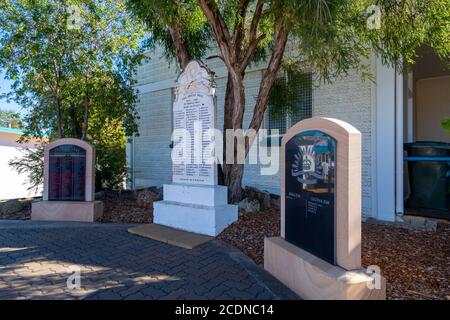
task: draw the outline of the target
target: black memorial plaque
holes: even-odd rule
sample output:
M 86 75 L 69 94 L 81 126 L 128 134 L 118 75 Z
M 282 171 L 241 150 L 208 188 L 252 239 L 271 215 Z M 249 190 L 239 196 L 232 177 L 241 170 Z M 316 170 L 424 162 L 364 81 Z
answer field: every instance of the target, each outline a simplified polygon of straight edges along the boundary
M 285 145 L 285 240 L 335 265 L 335 192 L 336 140 L 330 136 L 320 131 L 311 130 L 302 132 L 291 138 Z
M 48 199 L 51 201 L 85 201 L 85 195 L 86 161 L 86 150 L 78 146 L 66 144 L 55 147 L 49 151 L 49 164 Z

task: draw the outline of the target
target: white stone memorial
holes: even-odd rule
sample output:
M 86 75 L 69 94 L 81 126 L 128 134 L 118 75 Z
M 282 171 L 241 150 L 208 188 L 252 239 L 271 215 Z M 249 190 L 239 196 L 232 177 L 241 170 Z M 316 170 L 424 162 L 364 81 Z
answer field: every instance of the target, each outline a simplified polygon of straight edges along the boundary
M 236 221 L 238 217 L 238 209 L 236 205 L 229 205 L 227 199 L 227 187 L 217 185 L 217 165 L 215 161 L 211 161 L 204 155 L 212 155 L 211 148 L 214 144 L 214 140 L 210 134 L 215 127 L 216 121 L 213 74 L 203 65 L 198 61 L 190 61 L 177 80 L 175 91 L 175 100 L 173 106 L 174 152 L 186 161 L 172 160 L 172 178 L 173 184 L 164 184 L 164 201 L 154 202 L 154 223 L 204 235 L 215 236 L 230 224 Z M 176 131 L 185 131 L 189 137 L 189 144 L 185 144 L 187 140 L 178 139 Z

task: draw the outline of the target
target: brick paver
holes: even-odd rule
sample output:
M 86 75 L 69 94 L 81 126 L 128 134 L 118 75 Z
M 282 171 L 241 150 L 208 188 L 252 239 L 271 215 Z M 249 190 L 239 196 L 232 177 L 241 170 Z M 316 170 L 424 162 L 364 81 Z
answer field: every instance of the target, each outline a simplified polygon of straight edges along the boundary
M 191 250 L 183 249 L 127 233 L 127 225 L 69 223 L 55 223 L 24 221 L 0 221 L 0 299 L 296 299 L 296 295 L 238 251 L 215 240 Z M 77 266 L 81 272 L 81 288 L 69 290 L 67 286 L 67 278 L 74 273 L 69 271 L 71 266 Z

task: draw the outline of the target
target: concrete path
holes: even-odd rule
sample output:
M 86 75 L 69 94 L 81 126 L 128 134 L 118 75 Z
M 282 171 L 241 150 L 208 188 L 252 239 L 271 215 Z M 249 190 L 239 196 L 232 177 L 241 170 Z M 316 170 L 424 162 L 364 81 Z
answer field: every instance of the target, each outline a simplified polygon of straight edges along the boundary
M 214 240 L 191 250 L 184 249 L 130 234 L 126 230 L 133 225 L 96 224 L 65 222 L 0 221 L 0 299 L 299 299 L 296 295 L 241 253 L 219 241 Z M 80 287 L 76 288 L 79 280 Z

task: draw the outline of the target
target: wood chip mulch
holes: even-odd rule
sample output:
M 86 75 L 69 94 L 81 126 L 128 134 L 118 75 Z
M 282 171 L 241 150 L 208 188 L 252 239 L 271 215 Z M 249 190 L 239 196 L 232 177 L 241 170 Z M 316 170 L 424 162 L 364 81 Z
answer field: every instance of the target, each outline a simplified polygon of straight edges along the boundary
M 0 219 L 7 220 L 30 220 L 31 218 L 31 202 L 27 202 L 24 205 L 24 207 L 21 211 L 12 213 L 6 214 L 0 212 Z
M 102 199 L 104 206 L 103 216 L 96 222 L 107 223 L 151 223 L 153 220 L 153 210 L 150 208 L 145 208 L 139 207 L 134 199 L 114 198 L 109 198 L 105 199 Z M 24 209 L 20 211 L 6 215 L 7 214 L 0 214 L 0 219 L 11 220 L 31 220 L 31 202 L 26 205 Z
M 104 211 L 102 217 L 98 222 L 107 223 L 151 223 L 153 220 L 153 210 L 150 208 L 142 208 L 137 206 L 136 200 L 130 199 L 104 199 Z
M 409 299 L 416 300 L 429 299 L 450 300 L 450 223 L 441 222 L 435 232 L 431 231 L 411 230 L 389 225 L 384 225 L 369 223 L 363 223 L 362 230 L 362 258 L 363 266 L 376 265 L 380 267 L 383 275 L 387 281 L 387 299 Z M 238 248 L 258 264 L 263 264 L 264 237 L 280 236 L 280 216 L 278 210 L 271 209 L 260 213 L 246 214 L 219 235 L 219 239 Z
M 239 249 L 258 264 L 263 264 L 264 248 L 264 237 L 274 237 L 280 235 L 280 215 L 279 210 L 269 209 L 256 213 L 247 213 L 240 217 L 238 221 L 227 228 L 217 238 Z
M 380 225 L 365 223 L 362 229 L 362 261 L 364 266 L 373 265 L 379 265 L 387 281 L 387 295 L 389 299 L 412 299 L 416 300 L 429 299 L 450 300 L 450 224 L 444 223 L 439 223 L 436 232 L 431 231 L 409 230 L 391 226 Z

